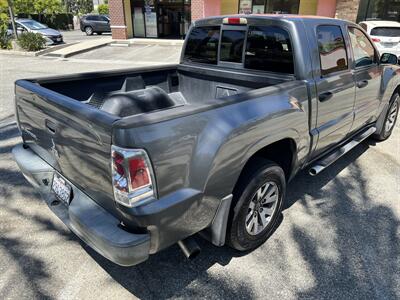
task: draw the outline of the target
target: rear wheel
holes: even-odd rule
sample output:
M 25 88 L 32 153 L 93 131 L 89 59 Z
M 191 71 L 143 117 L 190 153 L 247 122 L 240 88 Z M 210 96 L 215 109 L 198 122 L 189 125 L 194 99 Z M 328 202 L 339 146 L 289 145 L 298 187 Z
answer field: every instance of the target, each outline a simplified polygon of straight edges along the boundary
M 388 139 L 392 133 L 396 123 L 398 115 L 400 104 L 400 98 L 399 94 L 395 93 L 392 97 L 386 116 L 384 123 L 384 124 L 381 129 L 380 132 L 375 133 L 373 137 L 377 140 L 382 141 Z
M 234 205 L 230 218 L 229 231 L 227 237 L 227 241 L 230 246 L 238 250 L 243 251 L 254 249 L 263 243 L 272 234 L 274 227 L 282 209 L 282 204 L 286 187 L 285 176 L 282 168 L 275 163 L 267 160 L 257 159 L 250 166 L 241 177 L 236 188 L 235 188 L 233 201 Z
M 93 35 L 93 28 L 89 26 L 86 26 L 85 29 L 86 36 L 87 34 L 88 36 Z

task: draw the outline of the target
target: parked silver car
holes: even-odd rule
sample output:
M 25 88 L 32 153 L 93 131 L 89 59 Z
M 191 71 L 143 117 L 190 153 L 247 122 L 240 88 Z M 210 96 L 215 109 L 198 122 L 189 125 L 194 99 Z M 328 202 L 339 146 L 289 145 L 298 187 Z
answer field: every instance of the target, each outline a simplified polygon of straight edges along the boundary
M 18 34 L 21 34 L 25 32 L 33 32 L 41 34 L 46 40 L 46 44 L 49 45 L 58 44 L 63 43 L 63 37 L 61 33 L 57 30 L 50 28 L 46 25 L 31 19 L 24 19 L 16 19 L 15 22 L 17 29 Z M 8 31 L 8 34 L 11 35 L 13 34 L 12 26 L 10 23 Z

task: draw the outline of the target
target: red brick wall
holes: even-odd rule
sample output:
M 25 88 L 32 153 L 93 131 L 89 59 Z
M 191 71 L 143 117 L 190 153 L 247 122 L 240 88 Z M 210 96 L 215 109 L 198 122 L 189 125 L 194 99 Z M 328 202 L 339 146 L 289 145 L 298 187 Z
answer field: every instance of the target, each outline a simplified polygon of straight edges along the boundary
M 221 13 L 221 1 L 219 0 L 192 0 L 191 3 L 191 17 L 193 21 L 199 19 L 210 16 L 220 15 Z
M 192 0 L 191 3 L 191 17 L 192 21 L 203 18 L 204 16 L 205 11 L 204 8 L 204 0 Z
M 124 4 L 124 0 L 109 0 L 109 13 L 111 21 L 112 38 L 115 39 L 127 39 L 128 37 L 126 25 L 125 20 Z
M 352 22 L 356 22 L 356 20 L 358 12 L 360 0 L 337 0 L 336 5 L 336 10 L 335 17 L 341 19 L 352 21 Z

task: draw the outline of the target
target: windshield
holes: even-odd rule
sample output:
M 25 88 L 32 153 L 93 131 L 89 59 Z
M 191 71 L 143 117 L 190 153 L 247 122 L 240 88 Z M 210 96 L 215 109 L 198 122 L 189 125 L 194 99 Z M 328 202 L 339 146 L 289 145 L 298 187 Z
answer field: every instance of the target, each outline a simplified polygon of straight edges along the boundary
M 32 30 L 37 30 L 49 28 L 47 26 L 36 21 L 32 20 L 25 20 L 23 21 L 19 21 L 19 23 L 20 23 L 26 27 Z
M 376 36 L 389 37 L 400 37 L 400 27 L 376 27 L 372 29 L 370 35 Z

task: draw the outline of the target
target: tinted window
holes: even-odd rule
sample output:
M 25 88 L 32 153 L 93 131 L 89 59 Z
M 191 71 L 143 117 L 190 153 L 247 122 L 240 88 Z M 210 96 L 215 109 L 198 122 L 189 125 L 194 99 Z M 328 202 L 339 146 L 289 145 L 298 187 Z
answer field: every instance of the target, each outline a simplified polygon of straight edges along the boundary
M 99 19 L 99 17 L 97 16 L 89 16 L 88 15 L 87 20 L 94 21 L 98 21 Z
M 388 37 L 399 37 L 400 35 L 400 27 L 376 27 L 372 29 L 370 35 Z
M 217 64 L 217 57 L 219 41 L 220 30 L 220 26 L 209 26 L 205 27 L 196 27 L 192 29 L 188 38 L 187 43 L 185 50 L 184 56 L 184 60 L 202 63 Z
M 267 71 L 292 74 L 294 73 L 294 69 L 292 47 L 289 35 L 284 29 L 272 26 L 259 26 L 253 27 L 249 27 L 245 57 L 245 68 Z
M 368 39 L 363 32 L 358 29 L 352 27 L 349 28 L 349 32 L 351 43 L 352 48 L 356 67 L 370 65 L 375 63 L 375 52 L 374 48 L 371 43 Z
M 334 72 L 347 69 L 348 67 L 348 63 L 346 50 L 343 35 L 340 26 L 323 25 L 318 27 L 317 32 L 319 52 L 320 54 L 321 74 L 324 75 Z
M 245 31 L 226 30 L 222 32 L 221 42 L 220 57 L 220 61 L 225 61 L 238 63 L 242 63 L 243 47 L 245 36 Z

